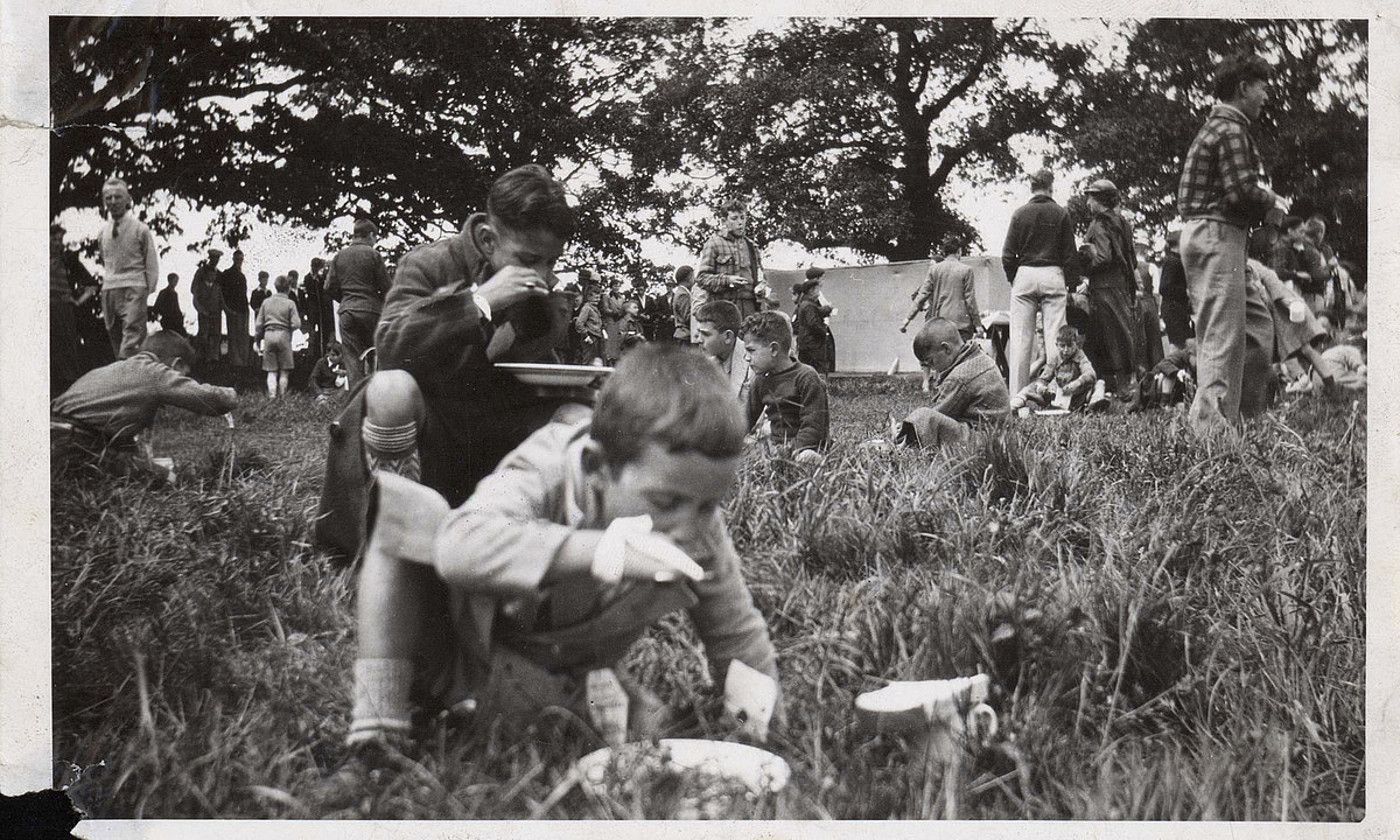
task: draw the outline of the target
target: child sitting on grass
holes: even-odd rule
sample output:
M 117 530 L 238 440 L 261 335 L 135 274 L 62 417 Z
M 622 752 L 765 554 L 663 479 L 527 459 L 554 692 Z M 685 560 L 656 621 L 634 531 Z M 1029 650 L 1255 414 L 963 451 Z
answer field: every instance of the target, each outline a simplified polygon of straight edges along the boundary
M 175 332 L 163 330 L 148 336 L 135 356 L 89 371 L 51 402 L 52 472 L 56 474 L 78 463 L 96 463 L 121 474 L 146 472 L 167 480 L 169 469 L 157 466 L 137 445 L 137 436 L 151 426 L 160 407 L 169 405 L 211 416 L 229 413 L 236 405 L 235 389 L 201 384 L 187 376 L 196 353 L 188 340 Z
M 1010 399 L 1006 385 L 994 361 L 973 342 L 965 342 L 955 324 L 943 318 L 934 318 L 927 321 L 913 341 L 914 352 L 921 364 L 931 370 L 935 378 L 934 406 L 916 408 L 907 415 L 896 430 L 895 443 L 935 448 L 967 441 L 973 428 L 1008 415 Z
M 1312 381 L 1315 388 L 1323 389 L 1328 383 L 1333 391 L 1354 392 L 1365 390 L 1367 386 L 1366 339 L 1366 317 L 1363 312 L 1348 319 L 1343 340 L 1336 343 L 1332 329 L 1327 330 L 1326 336 L 1317 342 L 1326 347 L 1320 353 L 1320 361 L 1313 366 Z M 1330 318 L 1321 318 L 1322 324 L 1329 324 Z
M 317 363 L 311 372 L 310 379 L 311 390 L 318 401 L 329 399 L 345 388 L 346 374 L 342 359 L 342 346 L 337 342 L 332 342 L 327 345 L 325 354 Z
M 824 381 L 813 368 L 792 358 L 793 335 L 790 321 L 779 311 L 766 311 L 749 316 L 740 327 L 740 336 L 754 377 L 747 400 L 747 421 L 751 430 L 755 430 L 765 418 L 776 443 L 790 450 L 800 463 L 820 460 L 820 452 L 827 444 L 829 429 L 828 395 Z
M 745 733 L 762 742 L 777 703 L 776 660 L 764 621 L 753 603 L 719 508 L 735 481 L 744 435 L 743 420 L 718 369 L 697 350 L 656 343 L 643 345 L 625 356 L 599 395 L 591 420 L 549 422 L 508 455 L 460 508 L 451 511 L 439 493 L 396 475 L 378 472 L 377 509 L 360 572 L 358 595 L 358 658 L 355 664 L 352 721 L 347 741 L 356 750 L 329 794 L 363 782 L 360 773 L 406 746 L 413 706 L 473 711 L 476 725 L 528 722 L 549 706 L 567 708 L 619 741 L 625 721 L 637 737 L 654 736 L 662 724 L 659 700 L 616 670 L 629 647 L 665 614 L 687 609 L 716 674 L 724 675 L 725 709 L 742 719 Z M 425 596 L 434 577 L 444 581 L 451 592 L 445 605 Z M 608 728 L 599 709 L 615 709 Z
M 1065 323 L 1060 327 L 1055 337 L 1058 361 L 1056 365 L 1043 365 L 1039 375 L 1010 401 L 1011 411 L 1027 410 L 1027 403 L 1040 407 L 1053 406 L 1076 411 L 1091 402 L 1090 395 L 1091 390 L 1096 401 L 1105 399 L 1102 385 L 1095 385 L 1099 381 L 1093 366 L 1083 350 L 1081 337 L 1077 329 Z

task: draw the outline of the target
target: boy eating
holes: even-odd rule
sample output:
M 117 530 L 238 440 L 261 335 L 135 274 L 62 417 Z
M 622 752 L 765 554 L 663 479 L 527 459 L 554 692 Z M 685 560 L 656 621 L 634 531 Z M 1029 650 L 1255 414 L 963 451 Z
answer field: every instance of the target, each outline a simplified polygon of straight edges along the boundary
M 740 345 L 738 334 L 742 324 L 738 308 L 730 301 L 707 301 L 695 310 L 694 338 L 703 352 L 717 363 L 728 380 L 732 395 L 746 408 L 752 377 L 752 372 Z
M 793 335 L 790 321 L 779 311 L 767 311 L 748 316 L 739 331 L 754 378 L 747 400 L 747 419 L 750 429 L 756 429 L 765 417 L 771 426 L 771 434 L 779 445 L 790 448 L 798 461 L 806 463 L 820 460 L 820 452 L 827 444 L 829 429 L 828 395 L 825 384 L 813 368 L 792 358 Z
M 646 691 L 617 673 L 617 664 L 636 640 L 663 616 L 679 609 L 688 610 L 715 673 L 725 675 L 725 703 L 750 736 L 763 741 L 778 698 L 775 655 L 762 617 L 752 601 L 719 509 L 735 480 L 744 434 L 743 421 L 717 369 L 695 349 L 650 343 L 627 354 L 602 390 L 591 418 L 553 421 L 531 435 L 455 510 L 436 492 L 395 475 L 378 473 L 377 514 L 366 546 L 358 594 L 358 658 L 355 665 L 352 721 L 347 741 L 363 759 L 404 743 L 414 699 L 422 706 L 473 711 L 480 726 L 499 718 L 523 724 L 549 705 L 570 709 L 616 742 L 631 728 L 639 737 L 656 733 Z M 447 622 L 440 622 L 423 588 L 420 569 L 447 584 Z

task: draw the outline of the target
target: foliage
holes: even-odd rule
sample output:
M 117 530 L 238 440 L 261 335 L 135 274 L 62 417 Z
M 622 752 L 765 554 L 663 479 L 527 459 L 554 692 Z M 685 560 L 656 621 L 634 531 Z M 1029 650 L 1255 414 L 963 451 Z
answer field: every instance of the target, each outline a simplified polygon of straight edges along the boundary
M 923 818 L 945 814 L 907 746 L 894 736 L 870 737 L 852 726 L 853 696 L 889 681 L 990 672 L 1003 732 L 987 744 L 971 745 L 955 785 L 963 818 L 1358 820 L 1364 806 L 1366 408 L 1302 396 L 1248 425 L 1242 450 L 1203 453 L 1172 414 L 1026 419 L 947 453 L 873 453 L 857 445 L 921 397 L 906 381 L 835 382 L 833 450 L 817 469 L 748 457 L 727 510 L 751 587 L 778 649 L 788 721 L 771 746 L 794 766 L 793 781 L 767 812 L 779 818 Z M 180 463 L 182 485 L 158 490 L 107 478 L 57 484 L 53 494 L 54 756 L 85 769 L 71 793 L 93 816 L 304 818 L 315 787 L 343 759 L 353 644 L 350 574 L 328 567 L 304 542 L 319 485 L 323 429 L 336 410 L 295 396 L 210 439 L 218 420 L 166 416 L 158 425 L 155 449 Z M 414 766 L 340 816 L 437 819 L 610 816 L 565 782 L 568 763 L 595 746 L 572 722 L 544 719 L 534 740 L 431 726 Z M 686 620 L 668 617 L 633 649 L 627 667 L 682 713 L 691 734 L 722 738 L 711 681 Z M 637 800 L 621 810 L 655 815 L 657 802 Z
M 1365 21 L 1156 19 L 1132 27 L 1122 57 L 1093 78 L 1085 93 L 1089 103 L 1084 119 L 1065 133 L 1069 152 L 1077 161 L 1126 190 L 1128 203 L 1140 226 L 1161 236 L 1176 215 L 1176 192 L 1184 157 L 1213 100 L 1211 89 L 1214 65 L 1225 56 L 1253 51 L 1273 66 L 1269 100 L 1253 132 L 1274 190 L 1294 202 L 1293 212 L 1304 215 L 1319 211 L 1329 219 L 1329 237 L 1341 253 L 1363 265 L 1366 255 L 1368 30 Z

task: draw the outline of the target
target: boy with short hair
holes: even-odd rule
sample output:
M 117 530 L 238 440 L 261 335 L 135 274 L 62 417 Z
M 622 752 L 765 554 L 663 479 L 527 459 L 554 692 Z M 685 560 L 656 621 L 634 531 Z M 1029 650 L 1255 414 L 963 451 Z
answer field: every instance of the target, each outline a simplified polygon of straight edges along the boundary
M 1098 380 L 1095 370 L 1082 348 L 1082 337 L 1073 326 L 1066 324 L 1061 326 L 1055 337 L 1058 363 L 1053 367 L 1047 364 L 1042 367 L 1038 376 L 1010 401 L 1010 411 L 1019 411 L 1026 408 L 1028 402 L 1040 406 L 1053 405 L 1065 408 L 1081 407 L 1090 401 L 1090 391 L 1097 400 L 1104 396 L 1102 387 L 1095 387 Z M 1062 373 L 1066 378 L 1062 382 Z
M 738 336 L 742 323 L 738 308 L 730 301 L 710 301 L 696 308 L 694 312 L 694 339 L 704 354 L 716 362 L 728 380 L 731 392 L 742 407 L 747 408 L 747 401 L 752 379 L 752 372 L 741 346 Z
M 931 369 L 937 378 L 933 407 L 918 407 L 904 419 L 896 435 L 896 443 L 936 448 L 969 439 L 971 429 L 1008 415 L 1010 401 L 1007 387 L 995 363 L 973 342 L 964 342 L 955 324 L 941 318 L 935 318 L 927 321 L 914 340 L 914 353 L 921 363 Z
M 290 373 L 295 364 L 292 348 L 292 331 L 302 329 L 302 321 L 296 304 L 288 295 L 290 283 L 286 276 L 278 276 L 274 282 L 275 293 L 264 301 L 258 312 L 255 330 L 257 340 L 262 343 L 263 368 L 266 374 L 266 386 L 269 399 L 278 397 L 288 392 Z
M 474 725 L 526 724 L 548 706 L 567 708 L 613 739 L 657 734 L 659 700 L 618 672 L 618 664 L 635 641 L 662 617 L 678 609 L 688 610 L 715 674 L 724 676 L 725 705 L 750 736 L 763 741 L 778 700 L 776 658 L 763 618 L 753 603 L 719 508 L 735 482 L 745 428 L 718 372 L 697 350 L 653 342 L 628 354 L 603 388 L 590 418 L 551 421 L 509 454 L 456 511 L 434 491 L 392 474 L 378 474 L 377 517 L 365 552 L 358 594 L 358 640 L 352 721 L 347 739 L 363 765 L 405 744 L 413 705 L 474 712 Z M 416 570 L 426 571 L 450 587 L 447 625 L 435 624 Z M 340 785 L 357 784 L 354 760 Z
M 328 399 L 345 387 L 347 377 L 342 358 L 342 346 L 337 342 L 330 342 L 327 346 L 325 354 L 317 363 L 311 372 L 310 379 L 311 388 L 318 401 Z
M 793 335 L 790 321 L 779 311 L 767 311 L 748 316 L 739 331 L 754 378 L 747 400 L 747 418 L 750 429 L 755 429 L 765 417 L 771 425 L 771 434 L 778 444 L 789 447 L 799 462 L 816 461 L 827 444 L 829 431 L 828 393 L 821 376 L 811 367 L 792 358 Z
M 195 351 L 188 340 L 174 332 L 162 330 L 147 337 L 135 355 L 88 372 L 51 402 L 52 469 L 55 474 L 76 461 L 102 462 L 120 472 L 150 471 L 166 475 L 166 469 L 157 467 L 137 447 L 137 436 L 151 426 L 160 407 L 169 405 L 211 416 L 229 413 L 237 404 L 234 389 L 201 384 L 188 377 Z

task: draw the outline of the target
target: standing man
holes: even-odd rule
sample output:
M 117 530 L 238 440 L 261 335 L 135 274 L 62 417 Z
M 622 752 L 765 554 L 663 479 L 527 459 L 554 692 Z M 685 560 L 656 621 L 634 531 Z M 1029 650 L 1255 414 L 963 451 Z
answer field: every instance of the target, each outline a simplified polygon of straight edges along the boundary
M 263 270 L 258 272 L 258 286 L 251 292 L 249 301 L 250 311 L 255 315 L 259 312 L 262 302 L 273 295 L 273 290 L 268 287 L 269 279 L 269 271 Z
M 102 315 L 113 351 L 118 359 L 125 359 L 135 355 L 146 336 L 147 298 L 158 289 L 158 252 L 149 227 L 129 214 L 132 200 L 127 184 L 119 178 L 109 178 L 103 186 L 102 200 L 112 224 L 103 227 L 100 237 L 101 260 L 104 270 L 102 285 Z
M 247 308 L 249 304 L 247 280 L 242 268 L 244 256 L 241 250 L 235 250 L 232 255 L 232 265 L 219 274 L 219 283 L 227 328 L 229 358 L 232 365 L 239 368 L 247 366 L 251 359 L 251 343 L 248 327 L 249 312 Z
M 670 306 L 674 326 L 673 339 L 683 346 L 691 343 L 691 313 L 692 307 L 691 288 L 694 276 L 694 270 L 691 266 L 683 265 L 676 269 L 670 297 Z
M 311 320 L 314 322 L 313 355 L 317 358 L 324 356 L 328 346 L 336 340 L 335 318 L 332 301 L 327 290 L 328 266 L 324 258 L 316 257 L 311 260 L 311 268 L 307 278 L 307 284 L 310 303 L 313 311 Z
M 159 319 L 162 330 L 170 332 L 188 338 L 187 332 L 184 325 L 184 314 L 179 303 L 176 290 L 179 278 L 177 273 L 169 273 L 167 279 L 167 286 L 158 293 L 156 300 L 149 313 Z
M 1073 223 L 1067 211 L 1052 199 L 1054 174 L 1046 168 L 1030 175 L 1032 197 L 1028 203 L 1016 210 L 1009 225 L 1002 256 L 1005 273 L 1011 283 L 1009 353 L 1009 392 L 1018 394 L 1028 383 L 1034 346 L 1036 314 L 1041 314 L 1046 355 L 1046 364 L 1053 368 L 1057 354 L 1053 338 L 1065 322 L 1066 290 L 1066 268 L 1071 266 L 1076 254 Z
M 1202 435 L 1233 429 L 1242 416 L 1261 411 L 1273 343 L 1273 319 L 1258 284 L 1249 283 L 1245 274 L 1248 228 L 1263 221 L 1269 209 L 1279 202 L 1276 196 L 1260 183 L 1261 162 L 1249 131 L 1250 121 L 1257 118 L 1267 98 L 1268 65 L 1255 55 L 1227 58 L 1215 68 L 1214 91 L 1218 101 L 1192 143 L 1183 168 L 1178 191 L 1178 209 L 1183 219 L 1181 251 L 1197 334 L 1198 389 L 1188 414 L 1193 430 Z
M 79 341 L 73 281 L 66 265 L 65 229 L 55 222 L 50 229 L 50 310 L 49 325 L 51 398 L 56 397 L 81 376 L 82 372 L 79 361 Z
M 326 289 L 331 299 L 339 303 L 339 322 L 344 361 L 347 369 L 348 386 L 352 389 L 365 377 L 361 357 L 374 343 L 375 331 L 390 282 L 384 262 L 375 248 L 377 229 L 372 220 L 361 218 L 354 223 L 352 242 L 336 254 L 331 262 Z
M 223 310 L 222 291 L 219 281 L 218 266 L 222 253 L 219 249 L 210 248 L 206 259 L 197 268 L 192 281 L 192 293 L 198 321 L 196 348 L 200 360 L 206 364 L 217 362 L 220 358 L 221 320 Z
M 746 235 L 747 213 L 745 205 L 737 200 L 729 200 L 719 207 L 720 231 L 712 235 L 702 249 L 695 271 L 695 286 L 692 290 L 692 312 L 708 300 L 728 300 L 736 305 L 741 321 L 759 310 L 755 290 L 759 282 L 761 263 L 758 249 Z M 692 316 L 691 330 L 693 341 L 696 324 Z

